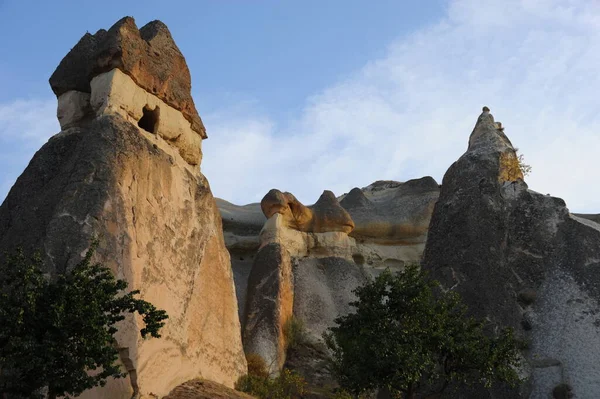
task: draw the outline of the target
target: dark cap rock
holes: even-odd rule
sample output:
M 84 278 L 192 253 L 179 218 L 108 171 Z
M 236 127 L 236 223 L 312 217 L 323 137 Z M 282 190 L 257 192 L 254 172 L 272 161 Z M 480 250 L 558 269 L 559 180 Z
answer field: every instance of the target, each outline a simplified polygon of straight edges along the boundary
M 185 59 L 173 39 L 166 25 L 159 21 L 153 21 L 138 29 L 133 18 L 126 16 L 113 25 L 108 31 L 100 30 L 94 34 L 86 33 L 63 59 L 49 80 L 52 89 L 57 97 L 68 91 L 73 90 L 91 93 L 90 81 L 96 76 L 116 68 L 128 75 L 142 88 L 155 95 L 167 104 L 180 111 L 190 123 L 193 130 L 206 139 L 206 131 L 191 96 L 191 77 Z

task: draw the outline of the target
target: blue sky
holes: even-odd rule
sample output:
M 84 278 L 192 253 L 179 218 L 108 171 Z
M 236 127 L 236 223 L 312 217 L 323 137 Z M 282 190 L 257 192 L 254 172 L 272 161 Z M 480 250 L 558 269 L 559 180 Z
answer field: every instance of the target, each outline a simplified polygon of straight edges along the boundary
M 378 179 L 406 180 L 428 174 L 440 181 L 447 167 L 464 152 L 470 132 L 482 106 L 487 104 L 534 169 L 527 181 L 532 189 L 565 198 L 572 211 L 600 212 L 600 188 L 595 184 L 600 174 L 594 158 L 600 146 L 600 119 L 597 112 L 597 93 L 600 88 L 600 3 L 594 0 L 433 0 L 425 2 L 379 1 L 243 1 L 225 0 L 178 2 L 67 1 L 39 2 L 0 0 L 0 21 L 6 34 L 0 42 L 0 179 L 0 201 L 34 153 L 57 130 L 55 99 L 46 81 L 65 54 L 85 32 L 107 28 L 124 15 L 132 15 L 140 27 L 154 18 L 166 22 L 187 60 L 192 76 L 194 98 L 210 137 L 203 142 L 204 159 L 202 168 L 217 196 L 239 203 L 258 201 L 271 187 L 289 191 L 306 203 L 313 203 L 323 189 L 331 189 L 338 195 Z

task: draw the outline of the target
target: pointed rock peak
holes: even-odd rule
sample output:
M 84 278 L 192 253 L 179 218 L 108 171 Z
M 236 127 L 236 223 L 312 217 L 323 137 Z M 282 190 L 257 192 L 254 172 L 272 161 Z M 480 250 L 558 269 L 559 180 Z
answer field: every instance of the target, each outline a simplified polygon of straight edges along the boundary
M 333 203 L 334 204 L 338 204 L 338 201 L 333 192 L 329 190 L 324 190 L 315 205 L 322 203 L 325 204 Z
M 504 133 L 504 128 L 500 122 L 496 122 L 488 107 L 484 106 L 469 139 L 469 144 L 468 151 L 474 151 L 482 149 L 491 150 L 493 149 L 503 151 L 510 149 L 514 151 L 513 147 L 509 139 Z
M 152 21 L 139 30 L 132 17 L 124 17 L 115 23 L 108 31 L 100 30 L 94 35 L 86 33 L 64 58 L 50 78 L 49 82 L 57 98 L 69 91 L 77 91 L 91 94 L 91 82 L 94 77 L 117 68 L 130 77 L 140 87 L 182 113 L 185 118 L 190 124 L 192 130 L 199 134 L 202 138 L 206 138 L 206 131 L 191 96 L 191 79 L 189 70 L 185 60 L 165 24 L 159 21 Z
M 341 206 L 346 209 L 353 209 L 358 208 L 371 207 L 372 203 L 365 195 L 361 189 L 354 187 L 340 202 Z
M 348 233 L 352 231 L 354 227 L 354 223 L 350 215 L 340 204 L 332 191 L 325 190 L 316 203 L 310 208 L 313 210 L 314 214 L 312 230 L 315 232 L 340 231 Z
M 148 23 L 142 27 L 139 31 L 141 36 L 144 40 L 149 41 L 158 36 L 161 36 L 172 39 L 171 33 L 166 25 L 162 22 L 158 20 L 155 20 Z

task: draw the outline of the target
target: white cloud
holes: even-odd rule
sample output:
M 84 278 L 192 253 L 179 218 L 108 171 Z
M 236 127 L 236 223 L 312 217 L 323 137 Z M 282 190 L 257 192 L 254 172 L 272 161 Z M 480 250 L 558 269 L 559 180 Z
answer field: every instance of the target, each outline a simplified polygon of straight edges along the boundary
M 600 145 L 600 120 L 596 108 L 600 79 L 596 69 L 600 62 L 600 9 L 587 0 L 505 0 L 499 1 L 457 0 L 449 3 L 447 16 L 437 24 L 400 38 L 390 45 L 384 58 L 370 62 L 346 80 L 328 88 L 308 99 L 303 111 L 296 119 L 277 125 L 263 114 L 239 116 L 235 111 L 203 116 L 211 137 L 204 142 L 203 170 L 209 179 L 215 195 L 237 203 L 257 202 L 271 187 L 291 191 L 306 203 L 313 203 L 323 189 L 330 189 L 339 195 L 355 186 L 364 186 L 377 179 L 405 180 L 432 174 L 439 182 L 447 167 L 464 152 L 470 132 L 482 106 L 488 105 L 497 119 L 503 122 L 507 134 L 534 168 L 528 182 L 532 189 L 564 198 L 573 211 L 600 212 L 600 186 L 593 184 L 600 176 L 595 157 Z
M 39 147 L 40 144 L 45 142 L 52 135 L 60 131 L 60 127 L 56 118 L 56 99 L 38 100 L 39 99 L 25 100 L 20 99 L 9 103 L 0 104 L 0 140 L 21 143 L 28 143 L 29 145 Z
M 2 202 L 16 179 L 22 172 L 34 154 L 48 138 L 60 130 L 56 115 L 56 100 L 52 99 L 43 100 L 33 99 L 31 100 L 18 100 L 7 103 L 0 103 L 0 203 Z
M 503 121 L 507 134 L 534 168 L 527 181 L 532 189 L 564 198 L 572 211 L 600 212 L 600 169 L 596 165 L 596 153 L 600 147 L 600 117 L 596 109 L 600 78 L 596 70 L 600 62 L 600 8 L 586 0 L 456 0 L 449 3 L 446 17 L 435 25 L 424 28 L 389 44 L 386 56 L 370 62 L 343 81 L 336 83 L 307 99 L 303 110 L 295 118 L 277 123 L 256 104 L 241 98 L 240 104 L 203 117 L 209 131 L 209 139 L 204 141 L 202 169 L 209 179 L 215 195 L 240 204 L 259 200 L 270 188 L 291 191 L 306 203 L 313 203 L 325 188 L 339 195 L 355 186 L 364 186 L 378 179 L 406 180 L 430 174 L 440 182 L 444 172 L 465 150 L 470 132 L 482 106 L 489 105 L 497 120 Z M 20 100 L 0 105 L 0 200 L 42 143 L 59 130 L 55 115 L 55 99 L 42 100 Z

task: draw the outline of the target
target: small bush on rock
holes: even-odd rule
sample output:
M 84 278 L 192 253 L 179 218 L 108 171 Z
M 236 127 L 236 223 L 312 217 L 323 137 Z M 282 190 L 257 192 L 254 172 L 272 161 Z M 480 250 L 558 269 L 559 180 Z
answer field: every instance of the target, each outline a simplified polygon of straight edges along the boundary
M 294 399 L 301 398 L 305 390 L 306 383 L 303 377 L 297 373 L 288 369 L 283 369 L 277 378 L 262 377 L 250 374 L 240 377 L 236 383 L 235 388 L 240 391 L 253 395 L 261 399 Z
M 304 323 L 299 319 L 293 316 L 288 319 L 284 325 L 283 331 L 286 344 L 286 349 L 292 349 L 303 343 L 306 339 L 306 335 Z
M 262 378 L 269 378 L 269 373 L 266 362 L 264 360 L 261 356 L 255 353 L 247 353 L 246 357 L 248 368 L 248 375 L 257 377 Z

